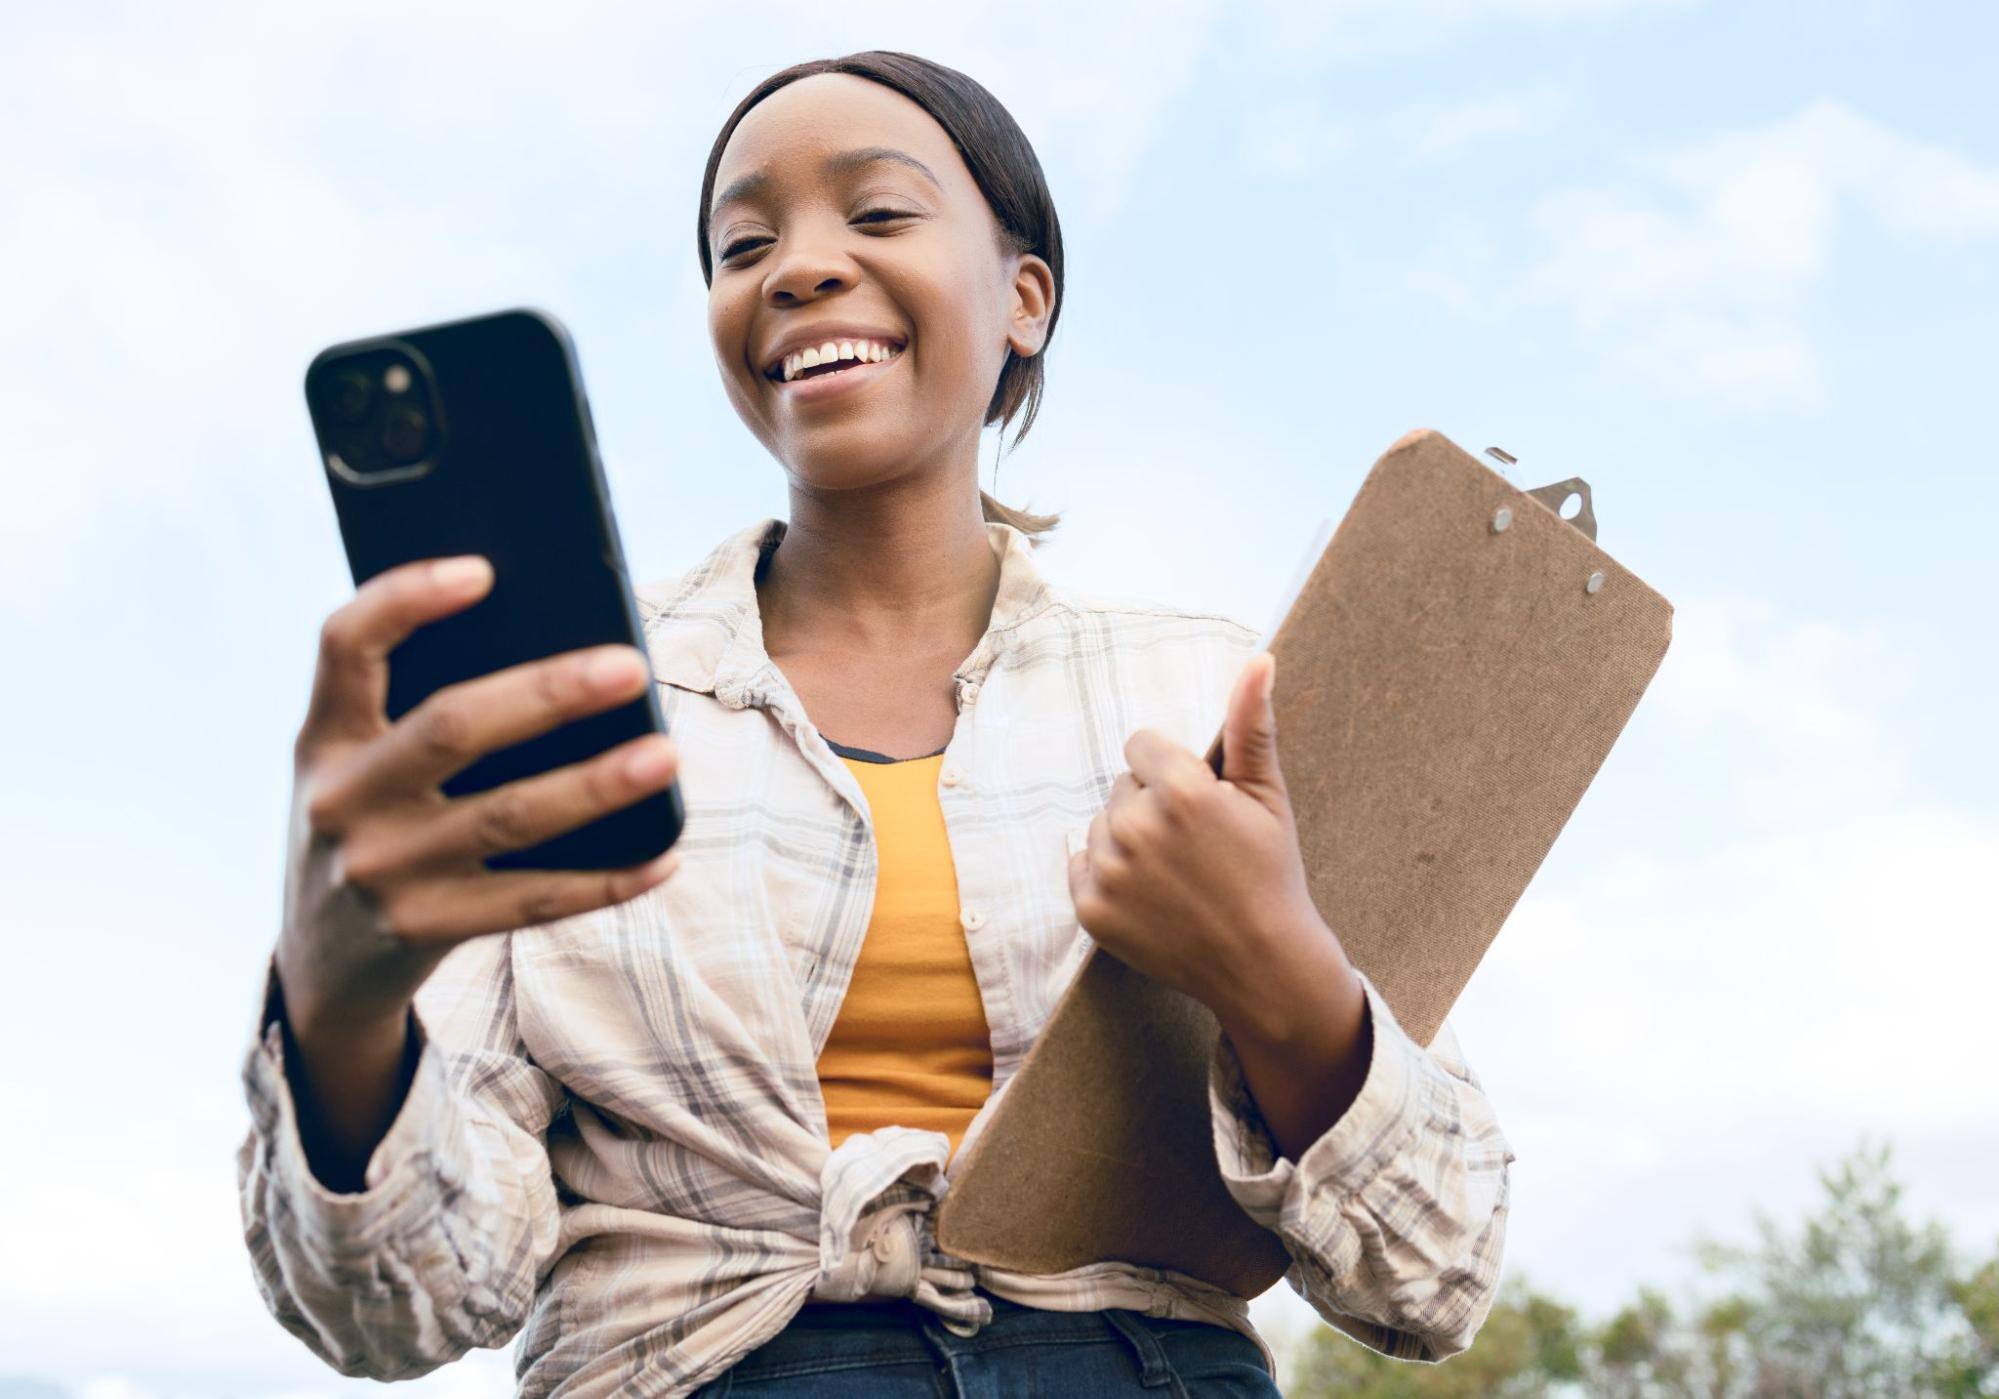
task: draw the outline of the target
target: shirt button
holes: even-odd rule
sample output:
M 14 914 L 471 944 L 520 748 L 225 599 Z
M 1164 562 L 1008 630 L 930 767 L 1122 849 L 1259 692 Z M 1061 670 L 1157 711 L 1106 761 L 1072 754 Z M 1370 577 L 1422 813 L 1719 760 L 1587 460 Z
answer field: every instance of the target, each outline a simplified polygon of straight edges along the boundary
M 980 687 L 977 682 L 968 682 L 961 688 L 961 704 L 969 706 L 976 701 Z
M 963 780 L 963 773 L 954 766 L 944 766 L 940 773 L 940 782 L 947 787 L 957 787 Z
M 961 912 L 961 921 L 966 931 L 976 931 L 983 927 L 986 921 L 986 917 L 982 910 L 974 908 L 967 908 Z

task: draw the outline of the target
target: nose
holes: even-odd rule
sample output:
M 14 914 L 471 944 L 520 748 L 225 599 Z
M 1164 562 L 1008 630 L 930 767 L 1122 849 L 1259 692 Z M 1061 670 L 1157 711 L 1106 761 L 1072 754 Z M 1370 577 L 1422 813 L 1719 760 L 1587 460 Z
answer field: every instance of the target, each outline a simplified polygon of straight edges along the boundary
M 804 240 L 796 238 L 774 259 L 764 285 L 766 301 L 775 306 L 790 305 L 841 290 L 852 285 L 855 275 L 851 262 L 822 239 Z

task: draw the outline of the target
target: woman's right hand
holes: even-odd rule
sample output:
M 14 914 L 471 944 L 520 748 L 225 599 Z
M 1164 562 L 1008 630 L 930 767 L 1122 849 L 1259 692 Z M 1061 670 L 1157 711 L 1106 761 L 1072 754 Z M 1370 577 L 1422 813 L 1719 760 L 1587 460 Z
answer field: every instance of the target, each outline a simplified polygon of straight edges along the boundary
M 471 938 L 570 916 L 627 901 L 671 876 L 680 861 L 673 850 L 644 865 L 609 871 L 488 870 L 484 856 L 537 844 L 666 788 L 679 769 L 676 745 L 663 735 L 647 734 L 585 761 L 455 799 L 441 792 L 441 783 L 485 754 L 636 698 L 652 680 L 645 656 L 629 645 L 592 646 L 442 687 L 392 724 L 387 717 L 388 655 L 418 627 L 463 610 L 485 595 L 493 577 L 485 559 L 470 557 L 405 563 L 369 579 L 324 622 L 311 701 L 296 743 L 284 916 L 276 957 L 288 1028 L 309 1059 L 350 1063 L 380 1059 L 391 1042 L 401 1051 L 405 1016 L 418 988 L 454 946 Z

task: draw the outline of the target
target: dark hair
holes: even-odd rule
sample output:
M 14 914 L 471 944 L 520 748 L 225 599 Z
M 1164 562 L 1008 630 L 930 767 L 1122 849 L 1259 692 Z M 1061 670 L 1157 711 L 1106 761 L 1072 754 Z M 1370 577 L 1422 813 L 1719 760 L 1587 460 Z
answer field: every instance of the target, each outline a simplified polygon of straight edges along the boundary
M 1051 338 L 1063 304 L 1063 252 L 1059 221 L 1043 172 L 1031 145 L 1009 112 L 978 82 L 958 71 L 906 53 L 876 50 L 794 64 L 764 79 L 738 104 L 723 126 L 708 157 L 701 188 L 696 238 L 705 283 L 712 285 L 713 268 L 709 244 L 708 212 L 724 147 L 744 116 L 766 96 L 799 79 L 824 73 L 844 73 L 868 79 L 896 91 L 924 108 L 949 135 L 996 217 L 1003 249 L 1043 257 L 1051 272 L 1055 296 L 1047 330 Z M 1016 448 L 1034 422 L 1043 390 L 1046 340 L 1040 352 L 1026 359 L 1010 350 L 982 423 L 1000 422 L 1002 436 L 1017 414 L 1022 418 L 1012 441 Z M 1008 523 L 1034 538 L 1053 530 L 1061 517 L 1011 509 L 981 490 L 984 518 Z

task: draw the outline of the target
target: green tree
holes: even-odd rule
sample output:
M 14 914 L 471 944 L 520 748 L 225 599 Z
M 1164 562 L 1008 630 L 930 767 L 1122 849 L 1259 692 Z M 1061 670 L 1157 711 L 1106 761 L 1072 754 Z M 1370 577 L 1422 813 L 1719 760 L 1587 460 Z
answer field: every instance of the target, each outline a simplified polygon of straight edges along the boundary
M 1506 1281 L 1472 1349 L 1440 1365 L 1416 1364 L 1388 1359 L 1330 1328 L 1314 1328 L 1290 1366 L 1285 1391 L 1289 1399 L 1489 1399 L 1530 1399 L 1564 1393 L 1563 1386 L 1581 1378 L 1581 1329 L 1574 1310 L 1538 1292 L 1517 1275 Z
M 1327 1327 L 1313 1332 L 1293 1358 L 1287 1392 L 1296 1399 L 1459 1399 L 1583 1395 L 1614 1399 L 1993 1399 L 1999 1396 L 1999 1252 L 1977 1265 L 1960 1265 L 1947 1232 L 1937 1223 L 1908 1220 L 1888 1148 L 1863 1145 L 1820 1178 L 1824 1204 L 1792 1229 L 1759 1215 L 1750 1247 L 1702 1243 L 1699 1254 L 1713 1285 L 1680 1310 L 1659 1290 L 1648 1288 L 1600 1324 L 1584 1324 L 1572 1309 L 1515 1277 L 1507 1281 L 1472 1349 L 1438 1366 L 1386 1360 Z
M 1999 1393 L 1999 1305 L 1999 1255 L 1952 1284 L 1952 1299 L 1964 1319 L 1964 1331 L 1935 1357 L 1931 1374 L 1938 1393 L 1955 1399 Z
M 1988 1333 L 1983 1346 L 1966 1304 L 1980 1305 L 1979 1273 L 1959 1273 L 1947 1231 L 1935 1222 L 1914 1223 L 1904 1216 L 1901 1185 L 1892 1177 L 1890 1148 L 1863 1146 L 1819 1178 L 1827 1198 L 1820 1212 L 1792 1231 L 1761 1215 L 1753 1248 L 1705 1244 L 1702 1250 L 1708 1269 L 1737 1283 L 1743 1303 L 1738 1330 L 1753 1358 L 1742 1394 L 1821 1399 L 1902 1399 L 1906 1396 L 1989 1394 L 1996 1379 Z

